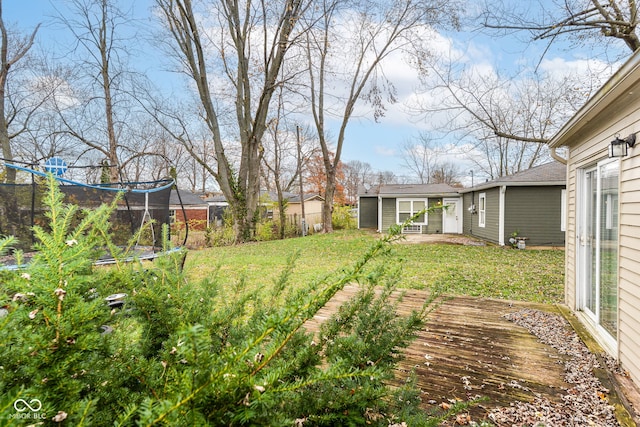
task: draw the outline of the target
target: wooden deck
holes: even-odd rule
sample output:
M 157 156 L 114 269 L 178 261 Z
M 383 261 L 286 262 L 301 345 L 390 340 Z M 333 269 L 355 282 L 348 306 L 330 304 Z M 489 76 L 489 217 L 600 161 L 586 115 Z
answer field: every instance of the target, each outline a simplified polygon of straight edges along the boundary
M 476 420 L 484 418 L 490 408 L 509 405 L 516 401 L 531 401 L 538 395 L 546 397 L 553 402 L 560 401 L 561 388 L 569 386 L 564 381 L 563 361 L 555 350 L 541 343 L 525 329 L 503 318 L 503 315 L 526 307 L 560 313 L 553 305 L 529 304 L 490 299 L 466 297 L 456 297 L 445 302 L 431 314 L 426 325 L 417 338 L 405 352 L 406 358 L 400 365 L 397 374 L 397 381 L 404 381 L 413 368 L 416 372 L 425 408 L 433 408 L 452 399 L 467 400 L 476 396 L 483 396 L 487 399 L 471 411 Z M 348 286 L 330 301 L 307 326 L 309 330 L 315 331 L 320 323 L 329 318 L 341 303 L 353 296 L 357 290 L 357 286 Z M 401 307 L 408 312 L 421 307 L 427 297 L 426 291 L 407 290 Z

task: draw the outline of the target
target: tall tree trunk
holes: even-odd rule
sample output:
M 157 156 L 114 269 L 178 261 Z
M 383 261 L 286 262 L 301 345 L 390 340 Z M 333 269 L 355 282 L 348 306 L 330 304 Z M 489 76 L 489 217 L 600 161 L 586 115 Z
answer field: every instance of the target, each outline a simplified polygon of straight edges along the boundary
M 101 66 L 100 70 L 102 79 L 102 85 L 104 93 L 105 111 L 107 129 L 108 151 L 109 164 L 110 166 L 109 175 L 112 182 L 119 182 L 119 162 L 117 150 L 118 144 L 115 131 L 113 101 L 111 89 L 110 60 L 109 59 L 108 32 L 107 28 L 108 16 L 107 6 L 108 0 L 102 0 L 101 8 L 102 12 L 101 27 L 99 33 L 99 47 L 101 58 Z
M 334 199 L 336 187 L 336 181 L 335 177 L 336 173 L 336 167 L 332 167 L 327 169 L 326 173 L 327 177 L 322 213 L 323 223 L 323 231 L 327 233 L 333 232 L 332 216 L 334 205 L 333 201 Z
M 11 65 L 8 60 L 8 37 L 2 16 L 2 5 L 0 0 L 0 30 L 2 38 L 0 48 L 0 121 L 0 144 L 2 147 L 2 154 L 4 159 L 8 161 L 13 161 L 13 155 L 8 130 L 8 124 L 6 118 L 5 104 L 6 96 L 6 87 L 9 69 Z M 10 168 L 6 168 L 6 182 L 11 183 L 15 182 L 16 175 L 16 171 Z
M 261 143 L 265 130 L 271 98 L 278 85 L 277 80 L 283 64 L 285 55 L 291 43 L 292 32 L 302 11 L 303 0 L 285 0 L 278 11 L 263 2 L 252 4 L 250 0 L 242 8 L 237 0 L 221 0 L 218 11 L 226 28 L 221 28 L 222 36 L 231 48 L 219 51 L 224 70 L 235 92 L 235 109 L 237 124 L 237 131 L 241 152 L 239 165 L 235 168 L 225 151 L 216 103 L 212 95 L 207 66 L 210 59 L 203 46 L 199 27 L 191 0 L 156 0 L 162 11 L 181 55 L 180 62 L 186 66 L 197 87 L 199 98 L 204 110 L 204 119 L 213 139 L 217 168 L 213 168 L 186 143 L 182 142 L 193 157 L 213 175 L 230 205 L 233 217 L 236 240 L 245 241 L 253 238 L 259 211 L 260 187 L 260 166 L 263 153 Z M 278 16 L 277 21 L 263 21 L 264 46 L 261 67 L 256 66 L 256 56 L 252 56 L 251 42 L 255 24 L 266 16 Z M 257 88 L 257 96 L 252 96 L 252 91 Z

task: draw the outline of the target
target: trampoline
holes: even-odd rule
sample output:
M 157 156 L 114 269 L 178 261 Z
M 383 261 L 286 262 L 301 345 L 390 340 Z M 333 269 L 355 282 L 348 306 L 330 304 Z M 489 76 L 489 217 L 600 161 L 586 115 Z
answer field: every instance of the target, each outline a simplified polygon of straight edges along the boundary
M 170 178 L 155 181 L 104 183 L 89 184 L 63 178 L 67 165 L 58 158 L 51 158 L 43 167 L 44 171 L 33 169 L 34 165 L 4 161 L 2 165 L 15 171 L 16 175 L 15 183 L 0 183 L 0 236 L 13 236 L 18 240 L 12 247 L 23 251 L 27 262 L 34 243 L 32 228 L 35 224 L 43 226 L 47 223 L 45 213 L 47 209 L 42 202 L 46 189 L 46 178 L 50 173 L 58 181 L 65 203 L 77 205 L 80 209 L 94 209 L 104 204 L 111 204 L 120 195 L 110 219 L 112 242 L 124 252 L 117 256 L 117 261 L 150 260 L 182 250 L 185 246 L 188 235 L 188 229 L 184 234 L 184 240 L 175 247 L 167 251 L 162 244 L 162 231 L 165 226 L 170 230 L 170 209 L 169 202 L 171 191 L 175 190 L 184 214 L 184 209 L 175 180 Z M 104 265 L 116 263 L 116 256 L 105 250 L 103 255 L 95 261 L 94 265 Z M 8 255 L 0 259 L 0 268 L 19 269 L 12 256 Z M 135 244 L 131 245 L 133 236 L 137 236 Z

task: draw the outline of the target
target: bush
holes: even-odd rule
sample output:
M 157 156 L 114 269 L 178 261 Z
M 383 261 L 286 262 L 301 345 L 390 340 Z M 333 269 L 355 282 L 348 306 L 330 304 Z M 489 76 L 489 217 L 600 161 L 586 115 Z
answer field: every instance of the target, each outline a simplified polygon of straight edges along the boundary
M 6 307 L 0 319 L 0 418 L 10 423 L 22 415 L 68 425 L 147 425 L 193 426 L 198 425 L 383 425 L 406 421 L 410 425 L 435 425 L 441 418 L 420 411 L 418 394 L 411 382 L 397 389 L 387 385 L 402 349 L 410 342 L 432 304 L 428 300 L 421 311 L 405 317 L 397 316 L 397 303 L 390 299 L 399 277 L 381 268 L 368 269 L 368 260 L 389 254 L 392 235 L 377 242 L 351 267 L 304 286 L 292 286 L 287 282 L 297 256 L 292 256 L 277 282 L 270 287 L 254 286 L 241 280 L 231 289 L 219 285 L 215 276 L 198 286 L 185 282 L 179 256 L 160 257 L 152 264 L 118 262 L 112 268 L 95 268 L 96 247 L 111 246 L 107 223 L 112 205 L 87 214 L 81 224 L 71 230 L 68 220 L 78 208 L 64 205 L 52 178 L 48 198 L 51 233 L 35 228 L 38 252 L 24 271 L 8 272 L 0 293 L 0 306 Z M 324 325 L 317 337 L 304 331 L 304 324 L 347 283 L 362 282 L 361 291 Z M 104 297 L 116 293 L 127 294 L 119 307 L 108 307 Z M 383 285 L 381 294 L 374 291 L 376 285 Z
M 348 206 L 335 206 L 332 215 L 332 220 L 333 228 L 337 230 L 344 229 L 353 229 L 357 228 L 357 223 L 356 219 L 352 216 L 351 212 L 351 208 Z
M 235 232 L 232 225 L 232 222 L 225 220 L 222 226 L 211 226 L 206 228 L 205 233 L 205 242 L 206 246 L 211 247 L 227 246 L 233 244 L 235 241 Z
M 264 220 L 260 221 L 256 224 L 256 234 L 255 239 L 258 241 L 268 241 L 277 239 L 278 237 L 277 230 L 278 232 L 278 227 L 273 220 L 269 219 Z

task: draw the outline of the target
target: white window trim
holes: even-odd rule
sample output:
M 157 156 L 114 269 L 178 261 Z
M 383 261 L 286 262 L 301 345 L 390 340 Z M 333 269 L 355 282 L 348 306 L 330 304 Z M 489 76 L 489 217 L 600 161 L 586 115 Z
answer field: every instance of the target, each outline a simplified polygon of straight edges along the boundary
M 401 225 L 404 221 L 400 221 L 399 216 L 400 212 L 399 207 L 400 202 L 407 202 L 407 201 L 411 202 L 411 216 L 417 212 L 413 206 L 413 202 L 418 201 L 424 202 L 425 208 L 428 208 L 428 198 L 396 198 L 396 223 Z M 428 225 L 428 213 L 424 213 L 424 222 L 414 222 L 411 224 L 418 225 Z
M 486 227 L 486 193 L 480 193 L 479 195 L 478 206 L 478 226 L 482 228 Z

